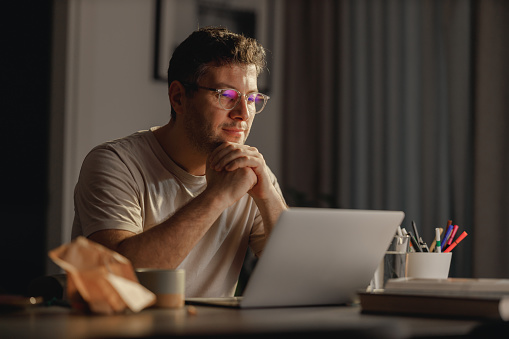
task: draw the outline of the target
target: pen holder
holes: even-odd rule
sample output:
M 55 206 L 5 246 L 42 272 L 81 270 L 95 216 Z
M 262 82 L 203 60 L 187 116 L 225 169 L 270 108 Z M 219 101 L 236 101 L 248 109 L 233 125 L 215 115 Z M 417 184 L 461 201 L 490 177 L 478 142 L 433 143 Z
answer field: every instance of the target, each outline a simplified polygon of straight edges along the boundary
M 408 253 L 406 265 L 406 277 L 419 278 L 444 279 L 448 278 L 451 260 L 452 258 L 452 252 L 446 253 L 422 252 L 416 252 L 412 253 Z
M 370 284 L 371 289 L 374 290 L 383 289 L 388 279 L 401 278 L 406 276 L 406 257 L 409 245 L 409 236 L 401 236 L 395 235 L 387 249 L 384 256 L 375 272 L 374 276 Z

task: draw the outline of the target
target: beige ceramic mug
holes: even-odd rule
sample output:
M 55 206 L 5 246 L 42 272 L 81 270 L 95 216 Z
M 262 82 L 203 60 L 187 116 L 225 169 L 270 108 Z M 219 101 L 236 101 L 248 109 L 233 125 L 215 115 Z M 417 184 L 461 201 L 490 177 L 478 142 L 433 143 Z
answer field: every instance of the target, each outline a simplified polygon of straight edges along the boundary
M 135 270 L 140 284 L 147 288 L 155 294 L 157 298 L 155 305 L 155 307 L 173 308 L 179 308 L 184 306 L 185 300 L 185 271 L 182 269 L 173 270 L 167 269 L 143 268 L 139 268 Z

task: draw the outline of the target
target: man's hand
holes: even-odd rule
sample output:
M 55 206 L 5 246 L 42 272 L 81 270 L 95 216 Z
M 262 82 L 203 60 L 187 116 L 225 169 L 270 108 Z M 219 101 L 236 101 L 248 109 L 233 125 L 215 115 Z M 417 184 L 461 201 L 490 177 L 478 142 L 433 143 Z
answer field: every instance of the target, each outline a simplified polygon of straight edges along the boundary
M 227 170 L 217 171 L 208 167 L 206 172 L 207 184 L 207 190 L 219 195 L 225 199 L 226 207 L 230 206 L 243 197 L 257 182 L 257 178 L 254 172 L 249 168 L 240 168 L 234 171 L 225 171 Z
M 207 161 L 207 173 L 208 189 L 210 184 L 222 184 L 229 185 L 226 180 L 231 178 L 232 186 L 224 186 L 222 193 L 235 191 L 235 195 L 230 195 L 231 198 L 236 197 L 229 202 L 232 204 L 240 199 L 246 192 L 251 195 L 260 211 L 262 217 L 265 234 L 267 238 L 276 223 L 282 211 L 287 208 L 285 202 L 272 183 L 268 168 L 263 157 L 256 148 L 244 145 L 229 142 L 225 142 L 219 146 L 212 152 Z
M 225 172 L 233 174 L 239 170 L 243 172 L 247 169 L 251 169 L 256 176 L 255 185 L 246 191 L 255 199 L 268 199 L 275 191 L 274 187 L 270 179 L 269 173 L 264 159 L 261 153 L 256 148 L 245 145 L 229 142 L 225 142 L 216 148 L 211 154 L 208 159 L 208 168 L 217 172 Z

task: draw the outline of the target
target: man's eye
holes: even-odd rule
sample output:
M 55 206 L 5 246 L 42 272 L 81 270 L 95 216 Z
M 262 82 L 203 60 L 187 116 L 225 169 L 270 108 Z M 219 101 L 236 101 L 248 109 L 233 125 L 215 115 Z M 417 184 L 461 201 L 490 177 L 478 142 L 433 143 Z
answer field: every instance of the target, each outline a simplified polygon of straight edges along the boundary
M 236 100 L 237 96 L 238 96 L 237 92 L 236 92 L 232 90 L 227 90 L 222 93 L 223 98 L 224 97 L 232 100 Z
M 248 102 L 252 103 L 256 103 L 263 102 L 263 96 L 258 93 L 254 93 L 256 94 L 251 94 L 248 98 Z

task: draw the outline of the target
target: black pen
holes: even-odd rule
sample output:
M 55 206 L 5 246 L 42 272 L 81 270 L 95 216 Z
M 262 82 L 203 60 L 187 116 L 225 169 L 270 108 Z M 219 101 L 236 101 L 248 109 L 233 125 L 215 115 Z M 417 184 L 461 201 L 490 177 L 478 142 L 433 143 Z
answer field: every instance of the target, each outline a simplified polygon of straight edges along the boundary
M 415 221 L 412 221 L 412 225 L 416 239 L 417 240 L 421 241 L 422 239 L 419 234 L 417 229 Z
M 414 248 L 417 252 L 422 252 L 422 250 L 419 244 L 414 236 L 411 232 L 406 232 L 410 235 L 410 239 Z
M 419 248 L 421 249 L 421 252 L 429 252 L 429 249 L 427 245 L 420 236 L 418 232 L 417 227 L 415 221 L 412 221 L 412 226 L 414 230 L 416 238 L 418 241 Z

